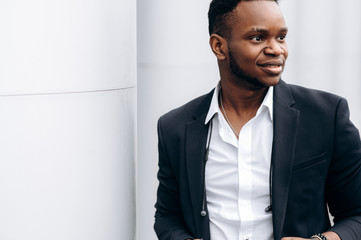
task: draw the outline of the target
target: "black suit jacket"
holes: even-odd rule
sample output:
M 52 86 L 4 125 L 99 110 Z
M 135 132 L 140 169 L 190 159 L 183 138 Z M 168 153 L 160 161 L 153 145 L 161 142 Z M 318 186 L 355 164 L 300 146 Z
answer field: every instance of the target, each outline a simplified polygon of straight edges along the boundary
M 286 236 L 309 237 L 316 233 L 326 231 L 331 228 L 327 209 L 327 204 L 336 224 L 332 228 L 344 240 L 361 240 L 361 146 L 359 132 L 349 120 L 349 112 L 346 100 L 331 94 L 287 84 L 282 81 L 274 89 L 274 134 L 272 154 L 273 170 L 272 190 L 274 239 L 278 240 Z M 210 239 L 208 215 L 201 217 L 202 203 L 204 191 L 204 160 L 208 130 L 209 126 L 204 124 L 213 94 L 212 91 L 161 117 L 158 123 L 159 151 L 159 170 L 158 175 L 159 185 L 157 195 L 155 223 L 154 227 L 159 239 L 166 240 L 182 240 L 188 238 Z

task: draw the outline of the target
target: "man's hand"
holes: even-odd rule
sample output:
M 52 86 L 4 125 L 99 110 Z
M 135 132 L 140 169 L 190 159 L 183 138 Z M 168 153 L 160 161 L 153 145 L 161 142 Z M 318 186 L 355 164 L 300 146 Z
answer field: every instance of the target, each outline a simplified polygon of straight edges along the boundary
M 312 238 L 301 238 L 291 237 L 288 237 L 280 239 L 283 240 L 306 240 L 304 239 L 309 240 Z
M 341 240 L 341 239 L 335 232 L 329 231 L 322 234 L 329 240 Z M 280 240 L 309 240 L 311 238 L 307 238 L 291 237 L 285 237 Z M 310 240 L 313 240 L 315 240 L 315 238 L 314 238 Z
M 285 237 L 280 240 L 310 240 L 310 238 L 306 238 L 292 237 Z

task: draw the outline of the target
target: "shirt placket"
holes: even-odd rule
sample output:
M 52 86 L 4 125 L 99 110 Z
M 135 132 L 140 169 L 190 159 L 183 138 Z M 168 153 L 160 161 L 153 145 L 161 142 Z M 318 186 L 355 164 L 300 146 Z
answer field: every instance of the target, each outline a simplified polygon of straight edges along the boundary
M 240 133 L 238 143 L 238 170 L 239 184 L 238 205 L 238 209 L 240 218 L 239 239 L 242 240 L 251 240 L 252 238 L 253 227 L 252 196 L 252 156 L 251 152 L 252 132 L 252 120 L 245 124 Z

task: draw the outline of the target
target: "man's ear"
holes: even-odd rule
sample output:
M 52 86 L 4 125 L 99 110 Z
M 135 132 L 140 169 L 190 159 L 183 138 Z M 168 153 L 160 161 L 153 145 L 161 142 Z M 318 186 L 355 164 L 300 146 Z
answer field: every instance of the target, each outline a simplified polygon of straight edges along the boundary
M 225 60 L 226 58 L 226 54 L 228 50 L 227 42 L 226 39 L 217 34 L 213 33 L 210 37 L 209 44 L 210 42 L 210 46 L 213 52 L 219 61 L 220 60 Z

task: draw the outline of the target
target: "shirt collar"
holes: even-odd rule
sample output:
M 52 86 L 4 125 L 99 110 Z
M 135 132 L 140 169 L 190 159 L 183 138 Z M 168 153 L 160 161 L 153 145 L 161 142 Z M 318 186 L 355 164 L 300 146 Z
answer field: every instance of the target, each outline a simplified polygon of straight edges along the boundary
M 221 84 L 219 82 L 213 94 L 211 102 L 208 113 L 205 120 L 205 124 L 209 124 L 207 123 L 217 114 L 219 114 L 219 107 L 218 98 Z M 257 113 L 261 111 L 263 109 L 262 108 L 266 107 L 269 111 L 270 120 L 273 121 L 273 86 L 270 86 L 268 90 L 266 95 Z
M 205 120 L 205 124 L 209 124 L 208 123 L 214 116 L 215 115 L 219 113 L 219 108 L 218 99 L 220 88 L 220 81 L 214 91 L 213 95 L 209 109 L 208 113 Z
M 272 85 L 268 90 L 266 95 L 260 107 L 261 110 L 262 106 L 268 107 L 267 108 L 269 111 L 270 120 L 273 121 L 273 96 L 274 88 Z

